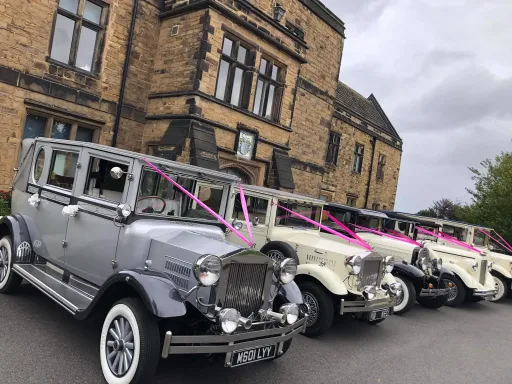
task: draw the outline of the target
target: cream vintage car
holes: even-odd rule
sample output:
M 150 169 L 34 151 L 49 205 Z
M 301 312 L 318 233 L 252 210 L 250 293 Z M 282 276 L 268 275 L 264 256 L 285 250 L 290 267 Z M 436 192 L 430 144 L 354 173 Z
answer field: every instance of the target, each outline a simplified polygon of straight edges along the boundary
M 485 254 L 489 261 L 489 269 L 495 284 L 496 294 L 488 299 L 491 301 L 496 302 L 506 297 L 509 291 L 512 280 L 512 257 L 506 254 L 504 250 L 500 251 L 501 247 L 493 241 L 489 239 L 488 235 L 493 231 L 492 229 L 461 222 L 438 219 L 436 221 L 442 228 L 443 233 L 456 237 L 465 243 L 478 249 Z M 452 243 L 445 244 L 456 248 L 457 246 Z M 491 242 L 495 245 L 490 245 Z
M 296 281 L 309 308 L 309 314 L 305 335 L 310 336 L 317 336 L 325 332 L 332 324 L 335 314 L 353 314 L 358 318 L 373 323 L 381 322 L 391 313 L 402 288 L 391 274 L 394 262 L 390 257 L 385 258 L 376 252 L 367 250 L 363 247 L 347 241 L 338 241 L 333 234 L 323 233 L 315 226 L 292 215 L 280 206 L 319 222 L 325 205 L 323 201 L 281 191 L 257 186 L 242 186 L 251 222 L 250 226 L 254 237 L 255 248 L 279 262 L 286 258 L 297 258 L 298 269 Z M 226 217 L 232 220 L 235 227 L 248 236 L 247 223 L 243 222 L 244 215 L 239 191 L 235 188 L 230 197 Z M 234 243 L 241 241 L 232 233 L 226 238 Z
M 414 240 L 423 242 L 424 246 L 434 258 L 443 258 L 443 266 L 452 272 L 456 276 L 452 277 L 444 277 L 447 283 L 452 283 L 453 287 L 450 291 L 446 305 L 454 307 L 459 305 L 466 301 L 478 302 L 483 299 L 490 300 L 495 296 L 497 292 L 494 280 L 491 274 L 492 267 L 492 263 L 487 253 L 476 250 L 471 250 L 455 243 L 447 238 L 441 238 L 422 231 L 423 227 L 417 226 L 411 235 Z M 403 215 L 412 219 L 416 218 L 426 221 L 430 220 L 434 227 L 438 227 L 438 231 L 452 236 L 462 242 L 466 242 L 469 234 L 465 225 L 459 225 L 450 227 L 440 219 L 430 218 L 409 214 Z M 450 231 L 452 227 L 455 231 Z

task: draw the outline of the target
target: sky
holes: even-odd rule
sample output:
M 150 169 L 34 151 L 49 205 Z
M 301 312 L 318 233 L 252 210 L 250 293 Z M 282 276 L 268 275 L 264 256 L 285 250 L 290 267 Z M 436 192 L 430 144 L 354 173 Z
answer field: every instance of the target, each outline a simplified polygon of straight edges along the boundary
M 366 97 L 373 93 L 404 141 L 403 154 L 395 210 L 413 212 L 429 207 L 434 200 L 446 198 L 461 202 L 470 202 L 470 196 L 465 189 L 474 185 L 468 167 L 479 167 L 480 162 L 487 158 L 493 158 L 502 151 L 512 151 L 512 24 L 509 19 L 512 14 L 512 0 L 322 0 L 346 25 L 346 38 L 341 66 L 340 80 Z

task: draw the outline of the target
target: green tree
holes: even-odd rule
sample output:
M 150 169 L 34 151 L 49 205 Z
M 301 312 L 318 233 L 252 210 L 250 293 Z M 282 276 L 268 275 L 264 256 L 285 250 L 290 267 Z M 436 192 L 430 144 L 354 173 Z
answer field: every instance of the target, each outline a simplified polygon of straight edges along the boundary
M 430 207 L 426 209 L 421 210 L 416 214 L 423 216 L 443 219 L 452 220 L 460 220 L 459 212 L 462 208 L 462 205 L 449 199 L 442 199 L 433 202 L 433 203 Z
M 465 221 L 493 228 L 505 237 L 510 243 L 512 240 L 512 152 L 498 154 L 494 160 L 487 159 L 481 163 L 483 170 L 481 171 L 475 168 L 469 168 L 473 175 L 472 178 L 475 184 L 474 189 L 467 189 L 472 198 L 472 203 L 460 208 L 458 215 Z

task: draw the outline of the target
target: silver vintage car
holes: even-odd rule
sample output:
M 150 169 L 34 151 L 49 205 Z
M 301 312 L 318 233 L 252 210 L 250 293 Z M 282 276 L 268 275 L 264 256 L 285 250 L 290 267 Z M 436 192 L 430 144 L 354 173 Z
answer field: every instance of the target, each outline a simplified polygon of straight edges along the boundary
M 286 353 L 294 337 L 304 330 L 307 319 L 307 308 L 294 281 L 297 269 L 293 260 L 277 263 L 258 251 L 226 241 L 224 228 L 200 203 L 224 217 L 229 195 L 237 179 L 226 174 L 152 157 L 146 158 L 156 169 L 151 168 L 140 154 L 94 144 L 47 139 L 23 141 L 19 168 L 14 182 L 11 215 L 0 219 L 0 293 L 6 294 L 15 290 L 24 279 L 43 292 L 79 320 L 98 314 L 103 320 L 99 349 L 102 372 L 108 384 L 147 383 L 152 380 L 159 360 L 173 354 L 219 354 L 228 368 L 263 360 L 277 359 Z M 170 177 L 181 189 L 165 178 Z M 198 197 L 193 199 L 184 190 Z

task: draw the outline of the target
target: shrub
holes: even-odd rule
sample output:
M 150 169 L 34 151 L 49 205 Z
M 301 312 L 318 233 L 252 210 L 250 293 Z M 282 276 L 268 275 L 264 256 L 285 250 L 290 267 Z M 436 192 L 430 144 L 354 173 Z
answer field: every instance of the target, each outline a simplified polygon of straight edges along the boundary
M 9 191 L 0 191 L 0 216 L 2 216 L 10 214 L 11 208 L 11 192 Z

